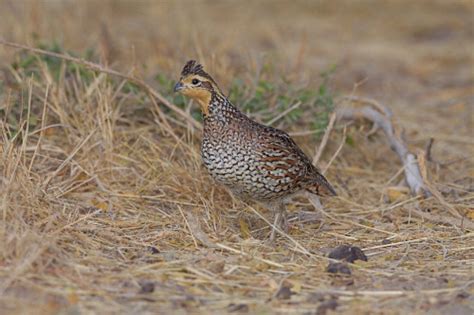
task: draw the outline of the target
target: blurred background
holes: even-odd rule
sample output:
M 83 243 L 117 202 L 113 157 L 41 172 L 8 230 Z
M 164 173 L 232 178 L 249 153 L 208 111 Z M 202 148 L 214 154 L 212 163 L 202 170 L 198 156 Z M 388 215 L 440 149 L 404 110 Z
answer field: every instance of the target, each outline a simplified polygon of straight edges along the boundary
M 251 85 L 265 66 L 270 65 L 275 76 L 271 79 L 317 87 L 321 73 L 336 66 L 332 79 L 333 88 L 343 94 L 350 94 L 356 86 L 358 95 L 369 96 L 393 108 L 409 128 L 412 123 L 422 132 L 434 131 L 442 125 L 448 134 L 454 136 L 453 124 L 457 133 L 468 135 L 472 115 L 464 115 L 472 109 L 473 83 L 473 41 L 474 31 L 472 1 L 344 1 L 76 1 L 15 1 L 1 0 L 0 5 L 0 34 L 4 39 L 32 45 L 55 43 L 64 49 L 85 55 L 91 49 L 98 60 L 122 71 L 133 71 L 146 79 L 160 74 L 175 80 L 185 60 L 196 58 L 214 75 L 225 91 L 229 90 L 233 80 L 238 78 Z M 14 51 L 0 47 L 3 63 L 7 62 Z

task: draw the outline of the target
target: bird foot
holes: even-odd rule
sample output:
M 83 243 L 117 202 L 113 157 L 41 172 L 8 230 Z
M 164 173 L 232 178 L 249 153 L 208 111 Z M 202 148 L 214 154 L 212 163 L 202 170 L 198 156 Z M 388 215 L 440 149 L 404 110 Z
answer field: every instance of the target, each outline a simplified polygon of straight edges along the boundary
M 276 237 L 277 231 L 278 233 L 277 228 L 285 233 L 288 233 L 289 229 L 288 219 L 287 218 L 285 210 L 280 212 L 277 212 L 275 216 L 275 220 L 273 224 L 271 233 L 269 239 L 269 243 L 273 243 Z

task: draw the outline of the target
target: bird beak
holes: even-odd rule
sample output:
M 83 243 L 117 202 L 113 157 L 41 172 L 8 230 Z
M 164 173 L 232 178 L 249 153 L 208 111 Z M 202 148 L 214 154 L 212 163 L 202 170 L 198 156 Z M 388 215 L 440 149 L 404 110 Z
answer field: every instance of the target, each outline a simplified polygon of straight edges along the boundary
M 177 92 L 183 89 L 184 87 L 182 83 L 181 82 L 177 82 L 175 86 L 174 87 L 174 92 Z

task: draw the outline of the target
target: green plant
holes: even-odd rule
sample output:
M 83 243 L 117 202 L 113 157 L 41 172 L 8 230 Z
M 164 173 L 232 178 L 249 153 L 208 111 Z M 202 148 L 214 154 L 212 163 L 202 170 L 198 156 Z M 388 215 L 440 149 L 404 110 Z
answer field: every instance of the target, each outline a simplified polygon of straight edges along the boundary
M 316 135 L 322 134 L 326 128 L 329 122 L 329 118 L 330 114 L 334 111 L 334 95 L 329 86 L 329 82 L 331 74 L 336 70 L 335 66 L 327 71 L 321 73 L 322 81 L 318 89 L 316 97 L 312 105 L 316 108 L 316 119 L 313 120 L 312 125 L 313 129 L 317 130 Z
M 79 76 L 83 82 L 87 84 L 93 81 L 96 74 L 91 70 L 80 64 L 72 63 L 66 63 L 62 60 L 53 56 L 43 55 L 35 55 L 25 51 L 18 53 L 17 60 L 11 64 L 12 68 L 28 77 L 39 78 L 43 66 L 50 73 L 53 79 L 58 83 L 62 74 L 66 77 L 73 76 Z M 92 48 L 86 50 L 83 56 L 64 50 L 56 40 L 51 43 L 38 43 L 37 48 L 49 51 L 55 53 L 67 54 L 76 57 L 81 57 L 86 60 L 93 60 L 96 54 Z
M 334 108 L 334 94 L 329 85 L 330 78 L 337 67 L 333 66 L 321 74 L 322 81 L 317 90 L 307 86 L 302 87 L 287 83 L 279 85 L 261 78 L 254 87 L 247 85 L 240 79 L 236 79 L 232 82 L 229 93 L 229 97 L 230 101 L 237 105 L 245 112 L 260 116 L 263 121 L 269 121 L 283 112 L 288 111 L 282 118 L 283 124 L 291 124 L 304 119 L 305 124 L 310 116 L 312 118 L 309 122 L 311 129 L 316 130 L 314 134 L 319 137 L 324 131 L 328 124 L 330 115 Z M 290 108 L 298 103 L 302 104 L 290 110 Z

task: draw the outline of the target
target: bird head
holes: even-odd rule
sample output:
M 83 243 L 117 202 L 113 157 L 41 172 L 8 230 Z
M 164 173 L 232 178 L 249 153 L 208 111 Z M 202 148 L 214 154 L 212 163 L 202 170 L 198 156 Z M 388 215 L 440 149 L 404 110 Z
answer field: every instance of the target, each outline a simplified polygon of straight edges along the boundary
M 202 112 L 206 115 L 208 114 L 209 110 L 208 108 L 214 93 L 221 94 L 220 90 L 215 82 L 209 74 L 203 70 L 202 66 L 194 60 L 190 60 L 185 65 L 181 73 L 181 77 L 174 87 L 174 91 L 182 94 L 196 101 L 201 107 Z

